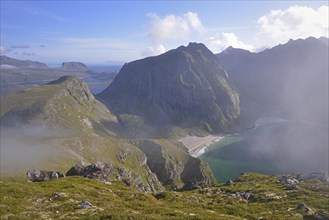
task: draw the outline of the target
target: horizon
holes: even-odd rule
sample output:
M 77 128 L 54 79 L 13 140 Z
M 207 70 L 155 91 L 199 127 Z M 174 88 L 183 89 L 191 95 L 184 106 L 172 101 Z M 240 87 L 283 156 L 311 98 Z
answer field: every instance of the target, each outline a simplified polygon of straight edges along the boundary
M 120 67 L 120 68 L 125 64 L 124 62 L 108 63 L 85 63 L 78 60 L 67 60 L 69 61 L 55 62 L 50 63 L 44 62 L 42 62 L 48 65 L 48 67 L 53 68 L 60 68 L 63 63 L 68 62 L 80 62 L 85 64 L 89 67 L 93 68 L 102 67 Z M 229 46 L 223 49 L 220 53 L 223 52 L 230 47 L 234 49 L 241 49 L 254 53 L 259 53 L 264 51 L 268 49 L 272 49 L 272 48 L 283 44 L 284 45 L 288 43 L 292 40 L 294 41 L 299 40 L 305 40 L 309 38 L 311 38 L 314 36 L 310 36 L 304 39 L 302 38 L 294 39 L 290 39 L 286 42 L 281 44 L 273 45 L 273 47 L 262 48 L 262 50 L 256 51 L 250 51 L 246 49 L 235 47 Z M 26 58 L 28 59 L 17 59 L 18 60 L 26 61 L 41 62 L 38 60 L 30 59 Z M 193 43 L 200 43 L 198 42 L 190 42 L 186 45 L 181 45 L 176 48 L 169 49 L 171 50 L 176 49 L 181 46 L 188 46 L 188 44 Z M 318 39 L 324 38 L 328 40 L 329 40 L 329 38 L 327 37 L 322 36 L 314 39 L 320 40 Z M 170 50 L 168 50 L 160 54 L 155 55 L 151 55 L 147 57 L 152 56 L 158 56 L 169 51 Z M 16 59 L 12 57 L 8 56 L 4 54 L 1 54 L 1 56 L 7 56 L 5 57 Z M 129 61 L 130 62 L 146 58 L 146 57 L 142 57 L 135 60 Z
M 1 44 L 0 51 L 2 55 L 22 60 L 32 60 L 46 63 L 51 66 L 59 65 L 63 62 L 74 61 L 82 62 L 88 65 L 120 65 L 124 63 L 150 56 L 158 55 L 182 45 L 186 45 L 190 42 L 197 42 L 205 44 L 213 53 L 218 53 L 230 46 L 256 52 L 281 44 L 287 43 L 291 39 L 304 39 L 310 37 L 328 37 L 328 1 L 289 1 L 249 2 L 237 1 L 233 2 L 221 1 L 214 2 L 186 1 L 171 2 L 125 1 L 121 2 L 115 1 L 96 2 L 82 1 L 55 2 L 25 1 L 1 1 Z

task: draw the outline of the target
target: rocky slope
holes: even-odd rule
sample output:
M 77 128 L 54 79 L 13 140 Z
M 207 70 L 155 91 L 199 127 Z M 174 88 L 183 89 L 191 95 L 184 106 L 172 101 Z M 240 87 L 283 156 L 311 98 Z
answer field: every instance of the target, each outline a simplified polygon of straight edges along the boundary
M 154 127 L 145 133 L 154 131 L 156 126 L 158 133 L 162 132 L 159 128 L 170 128 L 174 127 L 191 131 L 222 132 L 228 131 L 234 129 L 234 121 L 240 116 L 239 95 L 232 85 L 224 69 L 222 69 L 216 56 L 202 44 L 191 43 L 186 47 L 182 46 L 155 57 L 150 57 L 125 64 L 110 86 L 97 97 L 108 106 L 119 119 L 123 118 L 123 124 L 128 123 L 134 124 L 137 129 L 146 125 Z
M 225 220 L 240 219 L 329 219 L 328 184 L 315 178 L 305 180 L 300 182 L 293 177 L 280 177 L 263 175 L 252 173 L 245 173 L 232 182 L 231 186 L 224 184 L 206 188 L 182 192 L 174 192 L 170 191 L 157 193 L 142 193 L 126 186 L 118 181 L 110 184 L 105 184 L 98 180 L 78 177 L 69 177 L 52 180 L 47 182 L 33 183 L 11 178 L 2 178 L 0 184 L 1 189 L 0 194 L 0 218 L 5 219 L 107 219 L 221 219 Z
M 123 180 L 127 185 L 145 192 L 158 191 L 164 190 L 163 185 L 171 189 L 190 189 L 197 186 L 206 186 L 215 184 L 214 178 L 208 167 L 197 159 L 192 159 L 200 162 L 192 165 L 186 161 L 192 160 L 185 148 L 173 141 L 167 140 L 126 140 L 117 138 L 119 132 L 123 132 L 116 118 L 103 104 L 96 100 L 84 82 L 76 77 L 70 76 L 64 76 L 43 86 L 34 87 L 6 95 L 1 97 L 1 145 L 2 149 L 1 160 L 2 175 L 10 173 L 13 166 L 16 171 L 23 172 L 29 168 L 58 170 L 63 173 L 75 164 L 81 164 L 85 166 L 91 163 L 100 162 L 108 164 L 112 167 L 109 177 L 110 181 Z M 9 158 L 17 158 L 17 152 L 36 152 L 31 154 L 20 155 L 21 161 L 12 160 Z M 188 174 L 193 182 L 189 182 L 185 176 L 181 175 L 187 169 L 191 169 Z M 158 164 L 157 157 L 163 158 L 164 163 Z M 144 149 L 143 146 L 150 146 L 149 151 Z M 163 168 L 167 170 L 164 174 L 160 174 Z M 195 174 L 192 170 L 196 170 Z

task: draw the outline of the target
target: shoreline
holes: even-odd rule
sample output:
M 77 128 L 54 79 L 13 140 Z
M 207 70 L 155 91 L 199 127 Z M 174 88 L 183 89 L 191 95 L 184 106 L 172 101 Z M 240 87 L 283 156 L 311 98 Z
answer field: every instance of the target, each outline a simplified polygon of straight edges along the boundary
M 222 135 L 222 136 L 219 135 L 209 135 L 204 137 L 192 136 L 187 136 L 183 138 L 178 139 L 188 150 L 189 154 L 194 157 L 196 157 L 204 153 L 206 149 L 211 143 L 220 141 L 222 139 L 226 136 Z

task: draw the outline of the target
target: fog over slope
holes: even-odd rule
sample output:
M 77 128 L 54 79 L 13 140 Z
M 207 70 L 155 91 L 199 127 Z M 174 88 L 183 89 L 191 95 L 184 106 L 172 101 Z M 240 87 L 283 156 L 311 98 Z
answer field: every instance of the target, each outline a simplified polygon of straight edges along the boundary
M 290 122 L 285 126 L 279 126 L 275 129 L 266 129 L 256 138 L 248 140 L 248 145 L 250 148 L 251 154 L 260 155 L 271 160 L 282 161 L 281 165 L 283 168 L 303 171 L 328 170 L 328 50 L 329 52 L 328 44 L 323 41 L 327 38 L 316 39 L 311 37 L 304 40 L 290 40 L 287 44 L 277 46 L 258 53 L 252 53 L 239 49 L 229 48 L 218 55 L 220 62 L 228 71 L 231 78 L 236 84 L 240 92 L 241 99 L 247 100 L 252 99 L 263 108 L 262 115 L 274 115 L 288 119 Z

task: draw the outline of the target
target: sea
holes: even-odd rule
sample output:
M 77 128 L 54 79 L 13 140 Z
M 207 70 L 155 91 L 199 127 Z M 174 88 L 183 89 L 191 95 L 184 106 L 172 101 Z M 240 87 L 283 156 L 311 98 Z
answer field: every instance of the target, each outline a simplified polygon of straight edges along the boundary
M 255 121 L 255 127 L 241 133 L 226 135 L 217 142 L 212 142 L 202 150 L 204 151 L 198 153 L 198 157 L 208 163 L 212 171 L 218 182 L 222 183 L 235 178 L 244 172 L 255 172 L 267 174 L 307 173 L 312 172 L 328 172 L 328 127 L 319 126 L 309 123 L 297 121 L 293 121 L 276 117 L 262 117 Z

